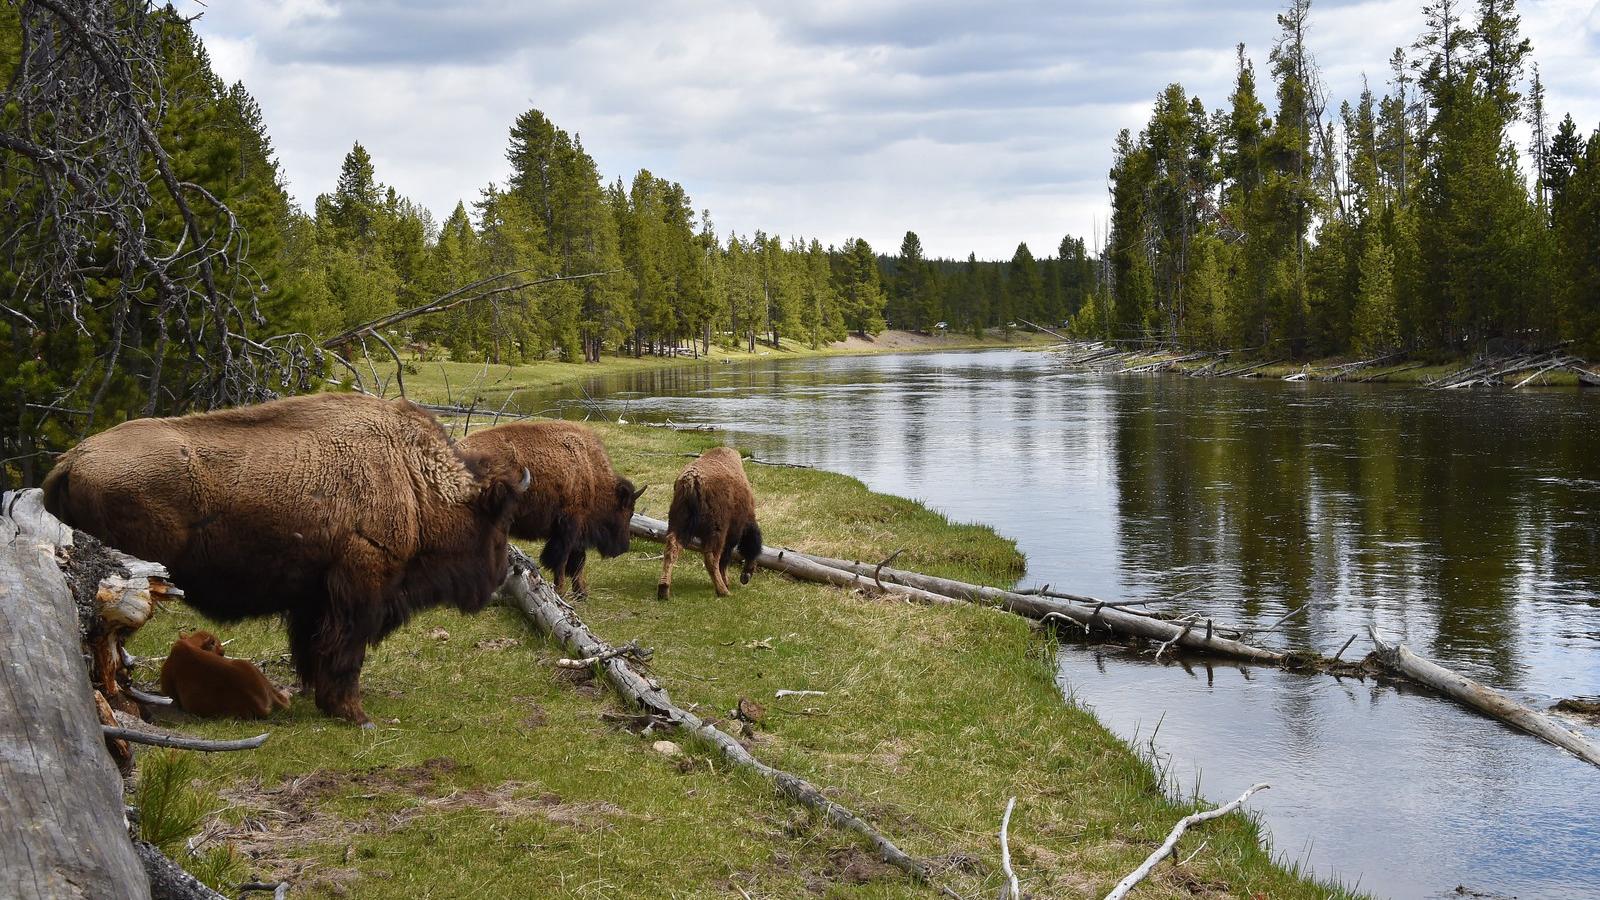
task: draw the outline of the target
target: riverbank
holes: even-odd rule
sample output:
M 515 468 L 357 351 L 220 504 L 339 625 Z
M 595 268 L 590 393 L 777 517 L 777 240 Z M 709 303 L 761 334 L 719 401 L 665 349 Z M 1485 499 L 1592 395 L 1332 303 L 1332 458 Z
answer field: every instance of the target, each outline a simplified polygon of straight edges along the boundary
M 1167 373 L 1201 377 L 1237 377 L 1288 380 L 1339 381 L 1354 383 L 1389 383 L 1429 385 L 1477 365 L 1479 361 L 1467 356 L 1452 358 L 1425 357 L 1419 358 L 1401 357 L 1376 363 L 1349 357 L 1325 357 L 1307 361 L 1292 361 L 1258 354 L 1193 352 L 1180 350 L 1119 353 L 1108 357 L 1095 349 L 1101 345 L 1088 343 L 1069 343 L 1041 349 L 1062 351 L 1073 365 L 1085 359 L 1087 365 L 1122 374 L 1146 374 Z M 1505 365 L 1495 365 L 1491 359 L 1483 364 L 1507 385 L 1551 387 L 1580 387 L 1580 375 L 1568 366 L 1547 366 L 1548 360 L 1528 359 L 1507 358 Z
M 506 397 L 509 393 L 550 389 L 577 384 L 591 378 L 671 367 L 813 357 L 1012 348 L 1041 348 L 1056 342 L 1050 335 L 1014 330 L 1008 335 L 998 329 L 990 329 L 980 338 L 964 333 L 927 334 L 891 330 L 867 339 L 853 334 L 845 340 L 813 349 L 805 342 L 780 338 L 780 348 L 758 343 L 755 354 L 714 344 L 710 354 L 697 358 L 684 356 L 633 356 L 606 354 L 596 363 L 546 361 L 512 366 L 462 362 L 410 362 L 405 378 L 408 395 L 426 402 L 468 405 Z
M 851 837 L 805 818 L 755 778 L 729 774 L 699 747 L 668 758 L 629 730 L 625 710 L 601 686 L 552 667 L 556 653 L 513 611 L 494 607 L 473 618 L 437 609 L 423 614 L 370 653 L 362 682 L 376 731 L 361 731 L 320 717 L 306 697 L 268 725 L 274 736 L 259 752 L 203 756 L 198 789 L 222 799 L 209 824 L 209 846 L 231 845 L 238 855 L 230 876 L 289 877 L 298 896 L 804 896 L 919 897 L 932 895 L 876 861 Z M 1008 796 L 1019 798 L 1011 824 L 1012 849 L 1022 885 L 1036 896 L 1100 896 L 1141 861 L 1190 807 L 1170 800 L 1150 767 L 1083 709 L 1062 700 L 1054 680 L 1053 647 L 1020 619 L 980 608 L 927 608 L 878 600 L 761 573 L 726 599 L 715 598 L 698 559 L 687 555 L 676 572 L 673 601 L 654 601 L 659 547 L 640 543 L 618 560 L 590 559 L 592 597 L 578 608 L 591 627 L 614 643 L 636 638 L 656 650 L 651 671 L 681 704 L 721 718 L 744 696 L 768 707 L 751 746 L 760 758 L 827 787 L 907 850 L 941 865 L 941 880 L 965 896 L 992 896 L 1001 883 L 996 832 Z M 820 471 L 747 464 L 768 541 L 829 555 L 876 558 L 905 547 L 902 565 L 969 580 L 1010 582 L 1024 565 L 1014 544 L 984 527 L 956 525 L 913 501 L 870 492 L 855 479 Z M 1274 864 L 1249 819 L 1232 815 L 1185 837 L 1177 864 L 1167 863 L 1137 893 L 1150 898 L 1219 894 L 1284 898 L 1343 896 Z M 709 436 L 638 427 L 599 426 L 618 469 L 649 485 L 639 511 L 664 518 L 674 474 Z M 274 621 L 217 627 L 233 655 L 267 659 L 274 680 L 291 683 L 283 633 Z M 178 630 L 207 624 L 180 605 L 139 632 L 133 652 L 159 657 Z M 252 724 L 189 725 L 210 737 L 256 733 Z M 820 697 L 774 699 L 777 689 L 825 691 Z

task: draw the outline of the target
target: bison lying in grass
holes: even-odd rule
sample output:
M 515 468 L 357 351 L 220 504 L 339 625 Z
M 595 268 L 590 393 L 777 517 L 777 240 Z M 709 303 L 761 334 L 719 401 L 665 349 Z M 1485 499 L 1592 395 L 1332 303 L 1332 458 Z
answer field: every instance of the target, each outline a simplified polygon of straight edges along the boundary
M 637 500 L 644 490 L 616 474 L 600 439 L 585 425 L 563 421 L 515 422 L 475 432 L 463 438 L 462 445 L 476 452 L 494 456 L 533 472 L 534 486 L 520 502 L 510 530 L 516 539 L 546 541 L 539 561 L 552 572 L 556 591 L 564 591 L 566 578 L 571 576 L 576 593 L 587 594 L 587 581 L 584 571 L 587 549 L 597 549 L 604 557 L 613 558 L 629 550 L 630 524 Z
M 248 660 L 227 658 L 219 641 L 208 631 L 197 631 L 181 636 L 173 645 L 160 671 L 162 693 L 175 700 L 179 708 L 193 715 L 205 717 L 264 718 L 276 709 L 289 707 L 289 695 L 272 684 L 255 664 Z
M 762 535 L 755 519 L 755 501 L 738 453 L 731 448 L 717 447 L 707 451 L 687 466 L 676 481 L 670 509 L 663 571 L 658 587 L 658 598 L 665 600 L 670 596 L 671 575 L 677 556 L 685 545 L 699 543 L 701 550 L 717 596 L 729 595 L 726 572 L 736 548 L 743 560 L 740 583 L 748 583 L 763 545 Z
M 45 507 L 63 521 L 135 556 L 165 564 L 192 606 L 212 618 L 227 621 L 282 613 L 300 680 L 324 712 L 367 726 L 358 681 L 366 651 L 419 610 L 446 603 L 474 613 L 487 602 L 507 572 L 507 529 L 517 501 L 528 489 L 528 472 L 464 451 L 452 443 L 432 416 L 414 404 L 349 394 L 319 394 L 179 418 L 132 420 L 89 438 L 62 456 L 44 481 Z

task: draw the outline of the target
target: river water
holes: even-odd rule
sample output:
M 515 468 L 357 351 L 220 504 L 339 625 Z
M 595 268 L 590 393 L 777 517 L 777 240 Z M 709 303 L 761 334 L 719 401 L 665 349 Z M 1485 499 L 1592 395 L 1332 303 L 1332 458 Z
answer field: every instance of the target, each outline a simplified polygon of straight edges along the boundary
M 1087 375 L 1063 371 L 1047 352 L 990 351 L 769 361 L 662 370 L 595 380 L 582 389 L 611 417 L 720 426 L 727 441 L 758 456 L 849 473 L 878 491 L 916 498 L 958 520 L 988 523 L 1017 542 L 1028 557 L 1028 582 L 1110 599 L 1183 596 L 1160 607 L 1258 627 L 1305 606 L 1262 643 L 1335 651 L 1355 632 L 1352 658 L 1368 651 L 1366 626 L 1537 706 L 1600 692 L 1600 391 L 1434 392 L 1405 387 Z M 1117 733 L 1156 755 L 1177 789 L 1224 802 L 1259 780 L 1274 786 L 1253 799 L 1279 856 L 1379 896 L 1405 898 L 1480 896 L 1531 898 L 1600 897 L 1600 771 L 1552 747 L 1436 698 L 1375 683 L 1197 661 L 1155 664 L 1116 648 L 1067 644 L 1058 657 L 1061 688 Z M 524 399 L 528 408 L 583 412 L 574 393 Z

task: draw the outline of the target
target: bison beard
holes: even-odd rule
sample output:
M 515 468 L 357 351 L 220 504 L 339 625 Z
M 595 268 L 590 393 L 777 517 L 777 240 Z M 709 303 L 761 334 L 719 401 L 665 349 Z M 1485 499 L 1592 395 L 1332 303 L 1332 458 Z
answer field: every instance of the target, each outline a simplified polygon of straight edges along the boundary
M 265 718 L 275 709 L 289 707 L 289 695 L 273 685 L 250 660 L 227 658 L 216 638 L 207 631 L 196 631 L 177 639 L 161 669 L 160 680 L 163 693 L 174 699 L 185 712 L 204 717 Z
M 59 518 L 128 553 L 165 564 L 193 607 L 222 622 L 281 613 L 299 677 L 324 712 L 368 726 L 360 701 L 359 676 L 367 650 L 421 609 L 449 603 L 468 613 L 482 609 L 507 572 L 507 529 L 518 498 L 527 490 L 528 476 L 457 448 L 430 415 L 412 403 L 348 394 L 318 394 L 188 417 L 129 421 L 90 438 L 62 456 L 44 483 L 46 508 Z
M 761 532 L 755 520 L 753 494 L 736 451 L 726 447 L 718 447 L 707 451 L 687 466 L 675 483 L 669 518 L 663 570 L 658 587 L 658 599 L 669 599 L 672 569 L 683 546 L 699 543 L 716 595 L 729 595 L 726 573 L 736 548 L 743 559 L 740 583 L 748 583 L 763 545 Z
M 517 422 L 475 432 L 462 439 L 462 447 L 500 460 L 505 465 L 528 468 L 534 475 L 534 486 L 522 500 L 509 530 L 513 538 L 546 541 L 539 561 L 551 571 L 556 591 L 564 591 L 566 578 L 571 577 L 576 594 L 587 594 L 585 563 L 588 549 L 597 549 L 605 558 L 617 557 L 629 549 L 631 521 L 637 500 L 644 490 L 616 474 L 601 441 L 590 428 L 570 421 Z

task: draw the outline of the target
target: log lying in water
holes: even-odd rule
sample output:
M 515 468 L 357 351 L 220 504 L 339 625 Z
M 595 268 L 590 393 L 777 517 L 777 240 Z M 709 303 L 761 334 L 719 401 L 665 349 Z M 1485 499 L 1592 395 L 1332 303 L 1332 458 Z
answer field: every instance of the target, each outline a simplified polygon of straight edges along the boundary
M 150 897 L 148 881 L 128 834 L 122 799 L 122 783 L 109 755 L 84 662 L 74 600 L 54 558 L 54 541 L 21 532 L 12 520 L 0 515 L 0 824 L 0 895 L 8 897 Z
M 1085 628 L 1101 627 L 1116 633 L 1163 642 L 1175 641 L 1180 647 L 1276 665 L 1288 660 L 1288 654 L 1246 644 L 1218 636 L 1215 629 L 1190 628 L 1110 607 L 1090 598 L 1070 599 L 1030 595 L 880 566 L 814 557 L 792 550 L 764 547 L 756 562 L 763 567 L 786 573 L 800 579 L 849 587 L 882 588 L 885 592 L 929 603 L 948 604 L 955 602 L 991 603 L 1004 610 L 1036 620 L 1058 615 Z M 661 521 L 635 514 L 632 521 L 632 535 L 663 543 L 667 526 Z
M 1600 747 L 1545 715 L 1523 705 L 1490 688 L 1417 655 L 1400 643 L 1386 643 L 1369 627 L 1380 660 L 1391 669 L 1481 712 L 1567 750 L 1587 762 L 1600 767 Z
M 737 740 L 674 703 L 663 688 L 634 669 L 623 655 L 608 655 L 609 647 L 594 635 L 539 576 L 537 564 L 518 549 L 512 548 L 512 572 L 499 592 L 500 598 L 525 613 L 540 630 L 553 637 L 570 655 L 599 658 L 597 665 L 609 684 L 628 701 L 677 729 L 711 743 L 735 766 L 753 771 L 771 782 L 783 796 L 818 813 L 835 826 L 860 835 L 873 845 L 882 859 L 922 883 L 929 880 L 929 872 L 923 864 L 906 853 L 853 812 L 827 798 L 815 785 L 793 774 L 770 767 L 757 759 Z

